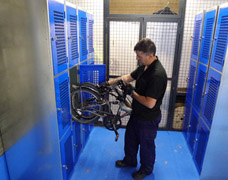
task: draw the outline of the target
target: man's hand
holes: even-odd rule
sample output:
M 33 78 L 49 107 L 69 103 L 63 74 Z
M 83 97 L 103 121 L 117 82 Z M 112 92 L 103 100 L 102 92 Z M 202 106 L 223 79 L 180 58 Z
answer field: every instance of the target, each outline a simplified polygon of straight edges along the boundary
M 135 89 L 131 84 L 126 84 L 125 89 L 126 94 L 130 95 L 131 97 Z

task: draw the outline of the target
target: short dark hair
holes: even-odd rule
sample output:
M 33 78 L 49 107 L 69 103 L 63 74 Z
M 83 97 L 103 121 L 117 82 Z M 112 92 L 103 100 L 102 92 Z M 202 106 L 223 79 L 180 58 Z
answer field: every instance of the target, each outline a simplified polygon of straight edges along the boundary
M 149 54 L 153 54 L 155 57 L 156 51 L 156 47 L 154 43 L 151 39 L 147 38 L 143 38 L 145 39 L 142 39 L 139 41 L 138 42 L 135 46 L 134 49 L 134 51 L 141 51 L 146 54 L 148 55 Z

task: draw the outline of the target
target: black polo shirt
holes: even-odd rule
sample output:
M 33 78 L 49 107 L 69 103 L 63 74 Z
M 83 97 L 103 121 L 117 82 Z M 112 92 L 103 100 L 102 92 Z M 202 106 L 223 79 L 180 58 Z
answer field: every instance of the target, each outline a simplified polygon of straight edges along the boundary
M 137 100 L 133 99 L 132 109 L 132 115 L 136 117 L 139 120 L 153 120 L 157 118 L 161 113 L 160 107 L 162 103 L 162 100 L 164 96 L 167 84 L 167 75 L 165 69 L 157 58 L 144 72 L 145 65 L 141 66 L 139 66 L 136 70 L 131 73 L 132 78 L 136 80 L 136 89 L 135 91 L 140 95 L 153 98 L 157 100 L 155 105 L 152 109 L 148 108 L 137 101 Z

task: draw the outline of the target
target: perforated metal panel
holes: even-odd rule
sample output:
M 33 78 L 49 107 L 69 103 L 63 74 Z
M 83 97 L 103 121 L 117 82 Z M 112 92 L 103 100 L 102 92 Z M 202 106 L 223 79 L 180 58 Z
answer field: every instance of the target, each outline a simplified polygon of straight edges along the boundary
M 205 64 L 208 64 L 208 62 L 210 54 L 211 47 L 213 35 L 215 23 L 216 13 L 216 9 L 208 12 L 206 12 L 205 17 L 204 27 L 203 29 L 202 42 L 200 56 L 199 61 Z
M 196 109 L 192 108 L 191 118 L 190 119 L 190 123 L 189 130 L 187 135 L 188 137 L 188 141 L 189 147 L 191 152 L 193 153 L 194 147 L 196 141 L 196 137 L 197 127 L 199 120 L 199 114 L 194 110 Z
M 73 122 L 72 125 L 73 141 L 73 147 L 74 161 L 74 165 L 78 160 L 79 156 L 81 152 L 82 147 L 81 136 L 81 124 L 76 122 Z
M 110 38 L 109 42 L 110 46 L 109 51 L 109 75 L 112 76 L 120 76 L 126 74 L 128 74 L 135 70 L 137 66 L 137 62 L 135 54 L 134 49 L 135 44 L 138 42 L 139 38 L 139 34 L 140 22 L 132 22 L 128 21 L 124 22 L 118 21 L 110 21 Z
M 176 41 L 177 31 L 177 27 L 178 23 L 174 22 L 147 22 L 146 33 L 146 37 L 150 38 L 155 43 L 157 52 L 156 53 L 156 54 L 164 67 L 166 71 L 168 77 L 171 78 L 172 76 L 173 67 L 175 51 Z
M 78 63 L 79 61 L 78 44 L 78 35 L 77 28 L 78 20 L 77 16 L 78 17 L 76 13 L 76 9 L 71 7 L 67 6 L 67 16 L 68 34 L 68 49 L 69 63 L 69 67 L 71 67 Z
M 73 149 L 72 138 L 71 129 L 69 128 L 66 133 L 63 137 L 60 142 L 61 152 L 62 167 L 63 173 L 63 179 L 65 180 L 69 179 L 70 176 L 72 172 L 74 163 L 73 162 Z
M 195 18 L 194 31 L 193 36 L 192 47 L 192 51 L 191 58 L 195 60 L 199 59 L 198 58 L 198 55 L 200 43 L 201 33 L 203 18 L 203 13 L 196 15 Z
M 186 96 L 188 99 L 190 103 L 192 101 L 193 91 L 195 78 L 197 65 L 197 62 L 193 60 L 191 60 L 190 65 L 189 75 L 188 80 L 187 92 Z
M 210 128 L 212 122 L 214 111 L 215 106 L 217 98 L 217 96 L 219 88 L 221 76 L 221 74 L 214 70 L 210 68 L 208 76 L 207 84 L 206 89 L 205 91 L 206 95 L 204 99 L 203 106 L 203 110 L 202 114 L 201 114 L 203 118 L 207 123 Z
M 199 113 L 200 113 L 202 98 L 203 100 L 203 95 L 205 83 L 207 70 L 207 66 L 203 65 L 204 64 L 199 64 L 198 68 L 195 88 L 193 104 L 196 109 L 198 112 Z
M 188 100 L 187 98 L 185 104 L 185 109 L 183 119 L 183 126 L 182 130 L 184 134 L 186 139 L 187 139 L 187 132 L 189 128 L 190 117 L 191 109 L 191 104 Z
M 66 72 L 61 75 L 55 78 L 55 83 L 56 101 L 57 111 L 58 121 L 59 133 L 60 139 L 66 130 L 70 125 L 71 120 L 70 107 L 69 87 L 69 79 L 68 72 Z
M 215 34 L 215 38 L 212 55 L 211 62 L 211 66 L 216 69 L 222 72 L 225 56 L 227 48 L 228 38 L 228 7 L 224 8 L 220 8 L 218 18 L 216 30 Z
M 194 157 L 194 161 L 196 165 L 197 169 L 200 175 L 202 167 L 207 144 L 209 135 L 210 132 L 208 128 L 201 119 L 200 122 L 198 130 L 196 137 L 197 141 L 196 144 L 196 148 L 195 153 L 193 159 Z
M 54 75 L 55 75 L 67 69 L 67 64 L 66 45 L 65 26 L 65 19 L 64 4 L 54 1 L 50 1 L 49 4 L 49 15 L 51 35 L 52 55 L 53 61 Z

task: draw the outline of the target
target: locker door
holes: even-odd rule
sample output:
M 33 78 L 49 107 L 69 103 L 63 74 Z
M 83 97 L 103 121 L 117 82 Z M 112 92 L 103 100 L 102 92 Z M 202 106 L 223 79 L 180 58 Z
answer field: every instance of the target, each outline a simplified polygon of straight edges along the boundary
M 216 69 L 221 72 L 224 64 L 224 61 L 227 48 L 228 38 L 228 7 L 222 7 L 224 8 L 220 8 L 218 18 L 216 30 L 215 34 L 214 43 L 212 54 L 211 62 L 210 66 Z
M 65 32 L 65 19 L 64 4 L 62 4 L 53 0 L 49 0 L 49 11 L 50 29 L 51 39 L 52 55 L 53 63 L 54 75 L 56 75 L 63 71 L 67 69 L 67 60 Z
M 200 55 L 199 61 L 207 65 L 209 60 L 211 48 L 213 35 L 215 24 L 216 15 L 217 9 L 210 11 L 205 14 L 205 20 L 203 30 L 202 41 Z
M 204 65 L 200 63 L 198 67 L 197 76 L 195 87 L 194 97 L 193 104 L 197 111 L 200 113 L 201 105 L 202 100 L 203 96 L 205 83 L 207 70 L 207 66 Z
M 208 125 L 210 127 L 212 122 L 215 106 L 218 92 L 220 83 L 221 75 L 221 74 L 214 70 L 210 68 L 208 76 L 206 88 L 205 93 L 206 94 L 203 103 L 203 110 L 201 115 Z
M 73 169 L 73 153 L 72 136 L 71 129 L 70 127 L 67 131 L 67 132 L 63 137 L 60 142 L 61 152 L 62 167 L 63 173 L 63 179 L 65 180 L 69 179 Z
M 205 153 L 208 140 L 209 134 L 210 132 L 208 128 L 201 119 L 200 122 L 200 124 L 197 132 L 196 139 L 196 146 L 193 157 L 195 163 L 198 171 L 200 175 L 202 169 L 203 161 Z
M 83 124 L 82 127 L 83 141 L 83 149 L 86 145 L 87 141 L 89 137 L 90 131 L 90 124 Z
M 191 58 L 195 60 L 199 59 L 198 58 L 198 55 L 200 43 L 202 24 L 203 20 L 202 22 L 203 18 L 203 13 L 196 15 L 195 18 L 194 29 L 193 36 L 192 45 Z
M 70 107 L 69 87 L 69 79 L 68 72 L 66 72 L 61 75 L 55 78 L 55 85 L 56 101 L 57 111 L 58 123 L 59 133 L 60 139 L 62 136 L 66 131 L 70 125 L 71 120 Z
M 81 134 L 81 124 L 76 122 L 73 122 L 72 126 L 73 136 L 73 145 L 74 161 L 74 165 L 77 162 L 82 149 Z
M 87 58 L 88 53 L 87 46 L 87 21 L 86 12 L 79 10 L 78 9 L 79 25 L 79 37 L 80 53 L 80 62 L 82 62 L 86 60 Z M 87 62 L 82 63 L 85 64 L 87 64 Z
M 88 62 L 88 64 L 94 64 L 94 60 L 93 57 L 94 53 L 93 40 L 93 26 L 94 22 L 93 17 L 92 15 L 87 13 L 88 29 L 88 37 L 87 35 L 88 39 L 87 37 L 88 45 L 88 58 L 90 58 Z
M 197 62 L 193 60 L 191 60 L 190 65 L 188 80 L 187 92 L 186 96 L 190 103 L 191 101 L 192 103 L 192 99 L 194 87 L 195 78 L 196 74 Z
M 191 152 L 193 153 L 196 140 L 196 136 L 197 128 L 199 120 L 199 116 L 197 112 L 196 112 L 194 108 L 192 108 L 191 118 L 190 120 L 190 124 L 188 132 L 188 144 Z
M 191 105 L 190 101 L 189 103 L 187 98 L 185 104 L 185 109 L 183 119 L 183 130 L 182 128 L 185 138 L 187 138 L 187 132 L 188 132 L 190 117 Z
M 69 67 L 72 67 L 78 63 L 79 63 L 78 43 L 77 27 L 78 19 L 77 19 L 78 17 L 76 13 L 76 9 L 72 7 L 68 6 L 67 7 L 67 18 L 68 36 L 68 45 L 69 63 Z

